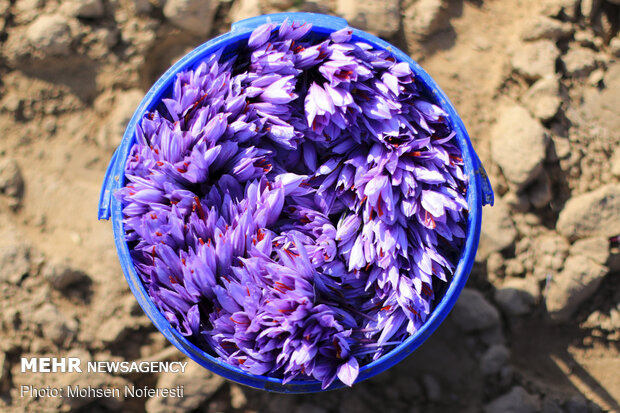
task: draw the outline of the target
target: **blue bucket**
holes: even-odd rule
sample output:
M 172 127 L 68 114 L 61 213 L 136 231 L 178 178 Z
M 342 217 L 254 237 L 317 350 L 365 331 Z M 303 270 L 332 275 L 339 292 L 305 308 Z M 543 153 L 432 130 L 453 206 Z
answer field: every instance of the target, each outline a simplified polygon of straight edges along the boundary
M 99 203 L 98 218 L 108 220 L 111 216 L 117 251 L 122 268 L 131 290 L 146 314 L 161 333 L 183 353 L 204 367 L 228 379 L 254 388 L 283 393 L 304 393 L 321 391 L 321 383 L 313 380 L 295 380 L 283 385 L 282 379 L 253 375 L 214 357 L 196 346 L 175 330 L 157 308 L 147 293 L 133 265 L 128 246 L 124 238 L 125 233 L 122 220 L 122 205 L 112 194 L 125 185 L 124 167 L 130 150 L 135 141 L 134 130 L 146 112 L 154 110 L 159 102 L 171 92 L 177 73 L 196 67 L 215 51 L 224 48 L 231 50 L 241 41 L 246 40 L 254 29 L 265 23 L 281 23 L 287 18 L 291 21 L 311 23 L 313 32 L 324 36 L 348 26 L 346 20 L 337 17 L 310 13 L 279 13 L 250 18 L 233 24 L 230 32 L 208 41 L 190 52 L 163 74 L 147 93 L 129 123 L 121 143 L 115 152 L 106 171 Z M 465 163 L 465 171 L 469 181 L 467 200 L 469 207 L 466 239 L 452 280 L 425 324 L 415 333 L 394 349 L 379 359 L 361 367 L 357 382 L 367 379 L 391 367 L 409 355 L 429 337 L 445 318 L 455 303 L 467 280 L 473 264 L 480 235 L 482 205 L 493 204 L 493 192 L 485 171 L 471 144 L 468 134 L 458 114 L 444 93 L 424 70 L 406 54 L 385 41 L 363 31 L 353 29 L 353 39 L 365 42 L 377 48 L 390 51 L 397 60 L 410 65 L 416 77 L 425 87 L 430 97 L 447 112 Z M 345 385 L 337 379 L 328 389 L 336 389 Z

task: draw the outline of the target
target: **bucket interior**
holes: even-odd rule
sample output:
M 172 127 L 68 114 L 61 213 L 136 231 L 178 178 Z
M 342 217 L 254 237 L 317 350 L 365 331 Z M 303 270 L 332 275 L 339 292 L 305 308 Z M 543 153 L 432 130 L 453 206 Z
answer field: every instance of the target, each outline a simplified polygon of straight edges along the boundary
M 399 345 L 377 360 L 360 367 L 358 381 L 374 376 L 397 363 L 415 350 L 439 325 L 451 310 L 467 280 L 472 267 L 479 239 L 483 198 L 481 167 L 464 126 L 456 111 L 446 96 L 427 73 L 405 53 L 375 36 L 353 28 L 353 41 L 369 42 L 373 47 L 390 51 L 397 60 L 409 64 L 418 80 L 426 89 L 428 99 L 447 112 L 464 160 L 465 173 L 468 178 L 467 199 L 469 209 L 467 217 L 466 235 L 454 274 L 451 279 L 436 296 L 434 308 L 429 317 L 419 330 Z M 147 293 L 133 265 L 124 235 L 122 205 L 115 197 L 110 197 L 109 212 L 112 218 L 116 246 L 123 271 L 131 289 L 146 314 L 165 337 L 182 352 L 206 368 L 238 383 L 265 390 L 288 393 L 301 393 L 321 391 L 321 383 L 313 380 L 293 380 L 284 385 L 281 379 L 264 376 L 255 376 L 228 364 L 196 346 L 175 330 L 159 311 Z M 224 49 L 223 55 L 232 53 L 250 34 L 253 28 L 246 26 L 211 40 L 195 49 L 170 68 L 151 88 L 132 117 L 120 145 L 110 166 L 110 176 L 103 189 L 111 193 L 125 185 L 124 166 L 130 150 L 135 141 L 134 129 L 147 111 L 155 110 L 161 100 L 171 94 L 176 73 L 194 68 L 210 55 L 220 49 Z M 312 23 L 315 15 L 307 13 L 282 13 L 278 20 L 288 17 L 293 21 L 304 21 Z M 314 36 L 326 38 L 335 29 L 314 24 L 312 31 Z M 337 379 L 328 389 L 344 387 Z M 322 22 L 330 16 L 321 16 Z

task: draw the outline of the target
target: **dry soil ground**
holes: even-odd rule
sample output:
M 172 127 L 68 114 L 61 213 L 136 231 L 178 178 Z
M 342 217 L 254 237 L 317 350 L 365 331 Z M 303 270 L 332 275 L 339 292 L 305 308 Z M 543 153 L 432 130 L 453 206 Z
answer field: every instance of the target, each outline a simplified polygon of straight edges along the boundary
M 0 411 L 296 412 L 301 413 L 348 412 L 583 412 L 620 411 L 620 268 L 617 236 L 620 232 L 620 2 L 616 0 L 353 0 L 237 0 L 231 1 L 149 0 L 0 0 L 0 369 Z M 117 260 L 110 223 L 96 221 L 98 197 L 105 168 L 129 118 L 149 85 L 177 58 L 214 35 L 227 31 L 232 20 L 277 10 L 309 10 L 343 15 L 354 25 L 380 35 L 411 53 L 449 95 L 464 121 L 496 189 L 496 207 L 485 209 L 480 250 L 467 288 L 449 318 L 419 350 L 395 368 L 346 390 L 299 396 L 269 394 L 230 383 L 192 364 L 187 373 L 174 375 L 36 374 L 20 372 L 21 356 L 73 356 L 88 360 L 179 360 L 183 356 L 154 329 L 130 293 Z M 184 399 L 105 398 L 77 399 L 20 397 L 20 386 L 70 385 L 96 386 L 186 386 Z

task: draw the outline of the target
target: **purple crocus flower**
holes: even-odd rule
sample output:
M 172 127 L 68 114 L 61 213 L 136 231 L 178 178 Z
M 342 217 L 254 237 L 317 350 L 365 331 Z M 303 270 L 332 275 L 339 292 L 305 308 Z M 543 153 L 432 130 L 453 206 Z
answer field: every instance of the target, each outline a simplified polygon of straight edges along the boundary
M 349 27 L 322 38 L 310 34 L 311 25 L 287 22 L 257 27 L 236 55 L 226 60 L 218 52 L 194 69 L 178 74 L 171 92 L 154 111 L 146 114 L 135 130 L 136 140 L 126 164 L 127 185 L 115 194 L 123 203 L 124 223 L 134 265 L 154 303 L 174 328 L 204 349 L 251 374 L 264 374 L 289 380 L 313 378 L 326 388 L 337 379 L 350 386 L 355 382 L 361 366 L 384 355 L 421 327 L 431 314 L 438 284 L 449 282 L 465 235 L 467 178 L 447 113 L 429 99 L 406 63 L 397 62 L 388 52 L 355 40 Z

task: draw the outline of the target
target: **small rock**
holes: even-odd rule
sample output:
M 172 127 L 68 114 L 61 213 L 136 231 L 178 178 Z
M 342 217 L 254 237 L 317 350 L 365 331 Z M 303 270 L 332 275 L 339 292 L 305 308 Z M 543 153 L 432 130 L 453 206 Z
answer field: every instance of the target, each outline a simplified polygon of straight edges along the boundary
M 453 318 L 458 326 L 465 332 L 484 330 L 498 325 L 500 321 L 500 316 L 496 308 L 489 303 L 479 291 L 467 288 L 464 288 L 452 312 Z
M 553 142 L 554 156 L 557 159 L 551 159 L 551 161 L 563 160 L 569 158 L 571 154 L 571 145 L 570 140 L 563 137 L 556 136 L 552 136 L 551 141 Z
M 21 324 L 21 315 L 20 311 L 14 308 L 7 308 L 2 315 L 2 319 L 0 322 L 0 328 L 4 331 L 16 331 Z
M 492 207 L 483 208 L 481 233 L 477 256 L 479 260 L 484 260 L 493 252 L 499 252 L 513 245 L 517 235 L 517 232 L 515 228 L 508 209 L 502 199 L 496 199 L 494 206 Z
M 9 10 L 11 6 L 11 4 L 10 0 L 0 0 L 0 16 L 4 16 Z
M 539 215 L 532 213 L 527 213 L 520 217 L 518 223 L 520 224 L 516 227 L 519 229 L 519 225 L 529 225 L 530 227 L 530 228 L 523 228 L 522 232 L 525 234 L 527 233 L 527 234 L 531 233 L 531 227 L 542 225 L 541 217 Z
M 82 243 L 82 238 L 80 234 L 76 232 L 71 232 L 70 235 L 71 240 L 77 245 L 81 245 Z
M 259 4 L 256 0 L 238 0 L 233 3 L 230 12 L 230 17 L 232 22 L 236 22 L 252 17 L 257 16 L 262 14 Z
M 114 318 L 109 318 L 102 322 L 100 328 L 96 332 L 96 338 L 105 344 L 118 343 L 125 335 L 130 328 L 128 324 L 129 320 L 118 319 Z
M 446 7 L 442 0 L 419 0 L 411 3 L 405 10 L 403 16 L 403 27 L 407 40 L 413 42 L 418 42 L 438 31 L 448 27 L 449 23 L 445 11 Z
M 615 136 L 616 131 L 620 130 L 620 113 L 617 109 L 620 105 L 620 93 L 616 93 L 620 88 L 620 62 L 612 62 L 609 66 L 603 80 L 604 89 L 593 88 L 589 88 L 584 91 L 583 99 L 583 103 L 580 108 L 585 118 L 593 124 L 606 128 L 610 136 Z
M 483 355 L 481 359 L 480 365 L 482 373 L 486 376 L 498 374 L 504 366 L 508 363 L 510 356 L 510 351 L 505 346 L 500 344 L 491 346 Z
M 301 10 L 307 12 L 329 14 L 334 14 L 334 5 L 332 0 L 303 0 L 303 1 L 300 7 Z
M 231 408 L 239 410 L 246 406 L 247 402 L 247 398 L 242 387 L 235 384 L 231 384 L 230 389 L 230 398 Z
M 611 163 L 611 171 L 614 176 L 619 177 L 620 177 L 620 146 L 617 146 L 612 156 L 610 161 Z
M 57 14 L 42 14 L 31 23 L 27 29 L 26 34 L 27 39 L 34 49 L 40 52 L 45 56 L 62 56 L 70 54 L 71 38 L 70 27 L 68 21 L 64 16 Z
M 620 328 L 620 304 L 614 309 L 610 310 L 609 319 L 610 328 L 608 329 L 611 331 L 618 331 Z
M 15 0 L 14 2 L 16 7 L 16 11 L 20 12 L 31 10 L 34 10 L 42 8 L 45 4 L 45 0 Z
M 560 271 L 563 267 L 564 263 L 569 251 L 569 243 L 565 238 L 554 232 L 540 236 L 535 239 L 532 249 L 534 256 L 534 263 L 533 268 L 534 275 L 537 280 L 541 281 L 546 279 L 548 274 L 553 274 Z
M 575 21 L 579 14 L 579 0 L 545 0 L 543 3 L 544 7 L 543 10 L 543 14 L 553 17 L 560 17 L 561 15 L 565 15 L 569 21 Z
M 523 98 L 523 103 L 530 111 L 534 116 L 543 121 L 549 121 L 556 115 L 562 100 L 559 95 L 559 85 L 558 80 L 554 77 L 539 79 L 529 88 Z
M 620 37 L 615 37 L 610 40 L 609 46 L 609 50 L 613 57 L 620 57 Z
M 605 72 L 602 68 L 598 68 L 591 72 L 589 76 L 588 77 L 588 83 L 593 86 L 598 87 L 601 83 L 603 80 Z
M 537 280 L 528 278 L 509 278 L 504 281 L 501 288 L 495 292 L 495 299 L 500 308 L 509 316 L 520 316 L 529 313 L 534 305 L 538 300 L 540 293 Z
M 78 329 L 78 322 L 73 318 L 66 318 L 52 303 L 46 303 L 33 313 L 33 320 L 37 323 L 41 330 L 44 337 L 50 340 L 58 346 L 62 346 L 66 344 L 74 338 Z
M 617 30 L 617 21 L 618 11 L 611 8 L 607 7 L 594 16 L 591 24 L 594 32 L 603 40 L 605 44 L 608 44 L 612 37 L 616 36 Z
M 566 74 L 575 77 L 582 77 L 586 76 L 594 70 L 597 66 L 597 54 L 592 49 L 581 47 L 571 47 L 562 58 L 564 65 Z
M 526 271 L 521 260 L 517 258 L 513 258 L 505 260 L 505 275 L 508 277 L 517 277 L 522 275 Z
M 547 140 L 545 131 L 540 122 L 533 118 L 526 109 L 518 105 L 513 105 L 505 108 L 501 111 L 497 120 L 491 131 L 491 153 L 494 161 L 498 164 L 507 180 L 514 184 L 517 190 L 522 190 L 539 176 L 543 169 L 543 161 L 545 161 Z
M 225 382 L 224 378 L 213 373 L 191 360 L 184 360 L 188 362 L 184 373 L 161 373 L 157 382 L 157 387 L 162 388 L 175 388 L 178 386 L 183 386 L 184 392 L 184 397 L 180 398 L 150 398 L 146 403 L 146 409 L 147 413 L 183 413 L 195 410 L 204 402 L 212 397 Z
M 491 41 L 486 37 L 482 36 L 475 36 L 472 40 L 474 49 L 478 51 L 486 51 L 491 49 L 492 45 Z
M 0 109 L 12 113 L 15 117 L 18 111 L 21 111 L 24 107 L 25 103 L 25 99 L 16 92 L 11 92 L 7 91 L 7 93 L 3 97 L 0 103 Z
M 8 378 L 9 372 L 8 364 L 6 359 L 6 355 L 4 351 L 0 351 L 0 392 L 6 392 L 10 385 Z
M 87 363 L 93 361 L 93 358 L 91 354 L 88 350 L 82 348 L 76 347 L 72 347 L 74 348 L 69 349 L 66 354 L 67 357 L 73 357 L 81 359 L 81 363 Z M 104 357 L 102 360 L 108 361 L 110 359 L 108 357 Z M 78 373 L 77 373 L 76 375 L 82 375 Z
M 18 284 L 30 271 L 30 248 L 24 244 L 11 244 L 0 246 L 0 282 L 6 282 L 12 284 Z
M 260 4 L 267 10 L 271 10 L 282 11 L 290 8 L 295 5 L 295 0 L 259 0 Z
M 327 411 L 323 408 L 319 406 L 313 405 L 314 404 L 303 403 L 296 408 L 295 413 L 327 413 Z
M 580 8 L 581 10 L 581 15 L 585 18 L 588 23 L 591 23 L 598 12 L 601 6 L 602 0 L 581 0 Z
M 540 411 L 540 401 L 538 396 L 529 394 L 526 390 L 519 386 L 515 386 L 507 393 L 495 399 L 484 407 L 484 413 L 534 413 Z
M 504 264 L 504 259 L 501 253 L 497 252 L 493 252 L 488 255 L 486 262 L 486 267 L 489 277 L 493 277 L 495 279 L 499 278 L 502 276 Z
M 537 265 L 542 265 L 542 260 L 546 259 L 550 256 L 559 258 L 560 259 L 549 263 L 551 268 L 558 270 L 562 268 L 563 262 L 568 253 L 570 245 L 566 239 L 560 235 L 554 232 L 550 232 L 542 235 L 535 240 L 534 252 L 537 258 Z
M 601 329 L 609 332 L 613 332 L 620 331 L 620 312 L 616 309 L 612 307 L 608 315 L 600 312 L 601 311 L 595 311 L 588 316 L 587 320 L 580 325 L 581 328 L 596 329 Z M 618 307 L 620 308 L 620 304 Z
M 115 149 L 120 143 L 130 120 L 145 94 L 140 89 L 132 89 L 121 93 L 116 96 L 114 102 L 114 108 L 108 116 L 103 126 L 100 130 L 97 139 L 98 144 L 103 148 L 108 149 Z
M 436 378 L 432 376 L 427 374 L 422 377 L 422 383 L 427 397 L 429 401 L 435 402 L 440 401 L 442 395 L 441 391 L 441 387 L 439 383 Z
M 529 200 L 534 208 L 540 209 L 546 206 L 550 203 L 553 198 L 552 188 L 550 179 L 547 173 L 544 170 L 540 175 L 527 189 L 527 193 Z
M 513 190 L 510 190 L 501 198 L 512 211 L 524 213 L 529 211 L 530 206 L 530 202 L 526 193 L 524 192 L 517 192 Z
M 608 268 L 595 262 L 582 254 L 577 256 L 569 256 L 565 262 L 564 269 L 561 273 L 555 275 L 547 286 L 546 306 L 551 318 L 557 321 L 564 322 L 569 321 L 574 313 L 583 302 L 592 296 L 600 284 L 602 280 L 608 272 Z
M 103 44 L 109 49 L 113 47 L 118 43 L 119 39 L 119 31 L 114 28 L 109 28 L 101 27 L 93 30 L 93 34 L 99 42 Z
M 548 17 L 539 16 L 527 24 L 522 33 L 522 39 L 526 41 L 531 41 L 543 39 L 557 40 L 564 37 L 570 36 L 575 31 L 570 25 Z
M 610 237 L 618 234 L 619 230 L 620 214 L 620 184 L 608 184 L 590 192 L 573 197 L 567 202 L 559 216 L 556 227 L 559 232 L 566 237 L 572 240 L 600 235 L 606 237 Z
M 526 43 L 515 51 L 511 59 L 512 66 L 516 72 L 520 74 L 528 80 L 533 81 L 543 78 L 555 76 L 555 63 L 559 55 L 559 51 L 553 41 L 549 40 L 539 40 L 530 43 Z
M 574 35 L 574 39 L 575 43 L 584 47 L 588 48 L 592 48 L 596 50 L 600 50 L 603 45 L 602 39 L 596 36 L 592 31 L 588 30 L 582 30 L 580 31 L 576 31 Z
M 598 264 L 606 265 L 611 255 L 609 239 L 606 237 L 601 236 L 597 237 L 587 238 L 578 240 L 570 247 L 570 255 L 574 256 L 579 255 L 583 255 L 589 258 Z
M 68 1 L 64 0 L 62 4 L 60 11 L 70 16 L 91 19 L 96 19 L 104 16 L 104 8 L 101 0 L 72 0 Z
M 167 0 L 163 9 L 164 16 L 174 25 L 193 34 L 201 36 L 205 36 L 209 34 L 211 30 L 214 15 L 218 5 L 218 2 L 214 0 Z
M 151 10 L 153 6 L 149 0 L 132 0 L 133 7 L 135 11 L 138 15 L 148 14 Z
M 63 290 L 73 285 L 80 284 L 91 281 L 90 277 L 82 271 L 74 269 L 65 264 L 53 264 L 47 265 L 43 273 L 43 277 L 55 288 L 59 290 Z
M 399 0 L 368 0 L 364 1 L 350 0 L 336 0 L 336 12 L 347 20 L 350 25 L 377 35 L 384 37 L 392 37 L 399 29 L 400 16 Z
M 18 205 L 23 194 L 24 184 L 20 169 L 16 161 L 10 158 L 0 159 L 0 193 L 12 198 L 15 203 Z

